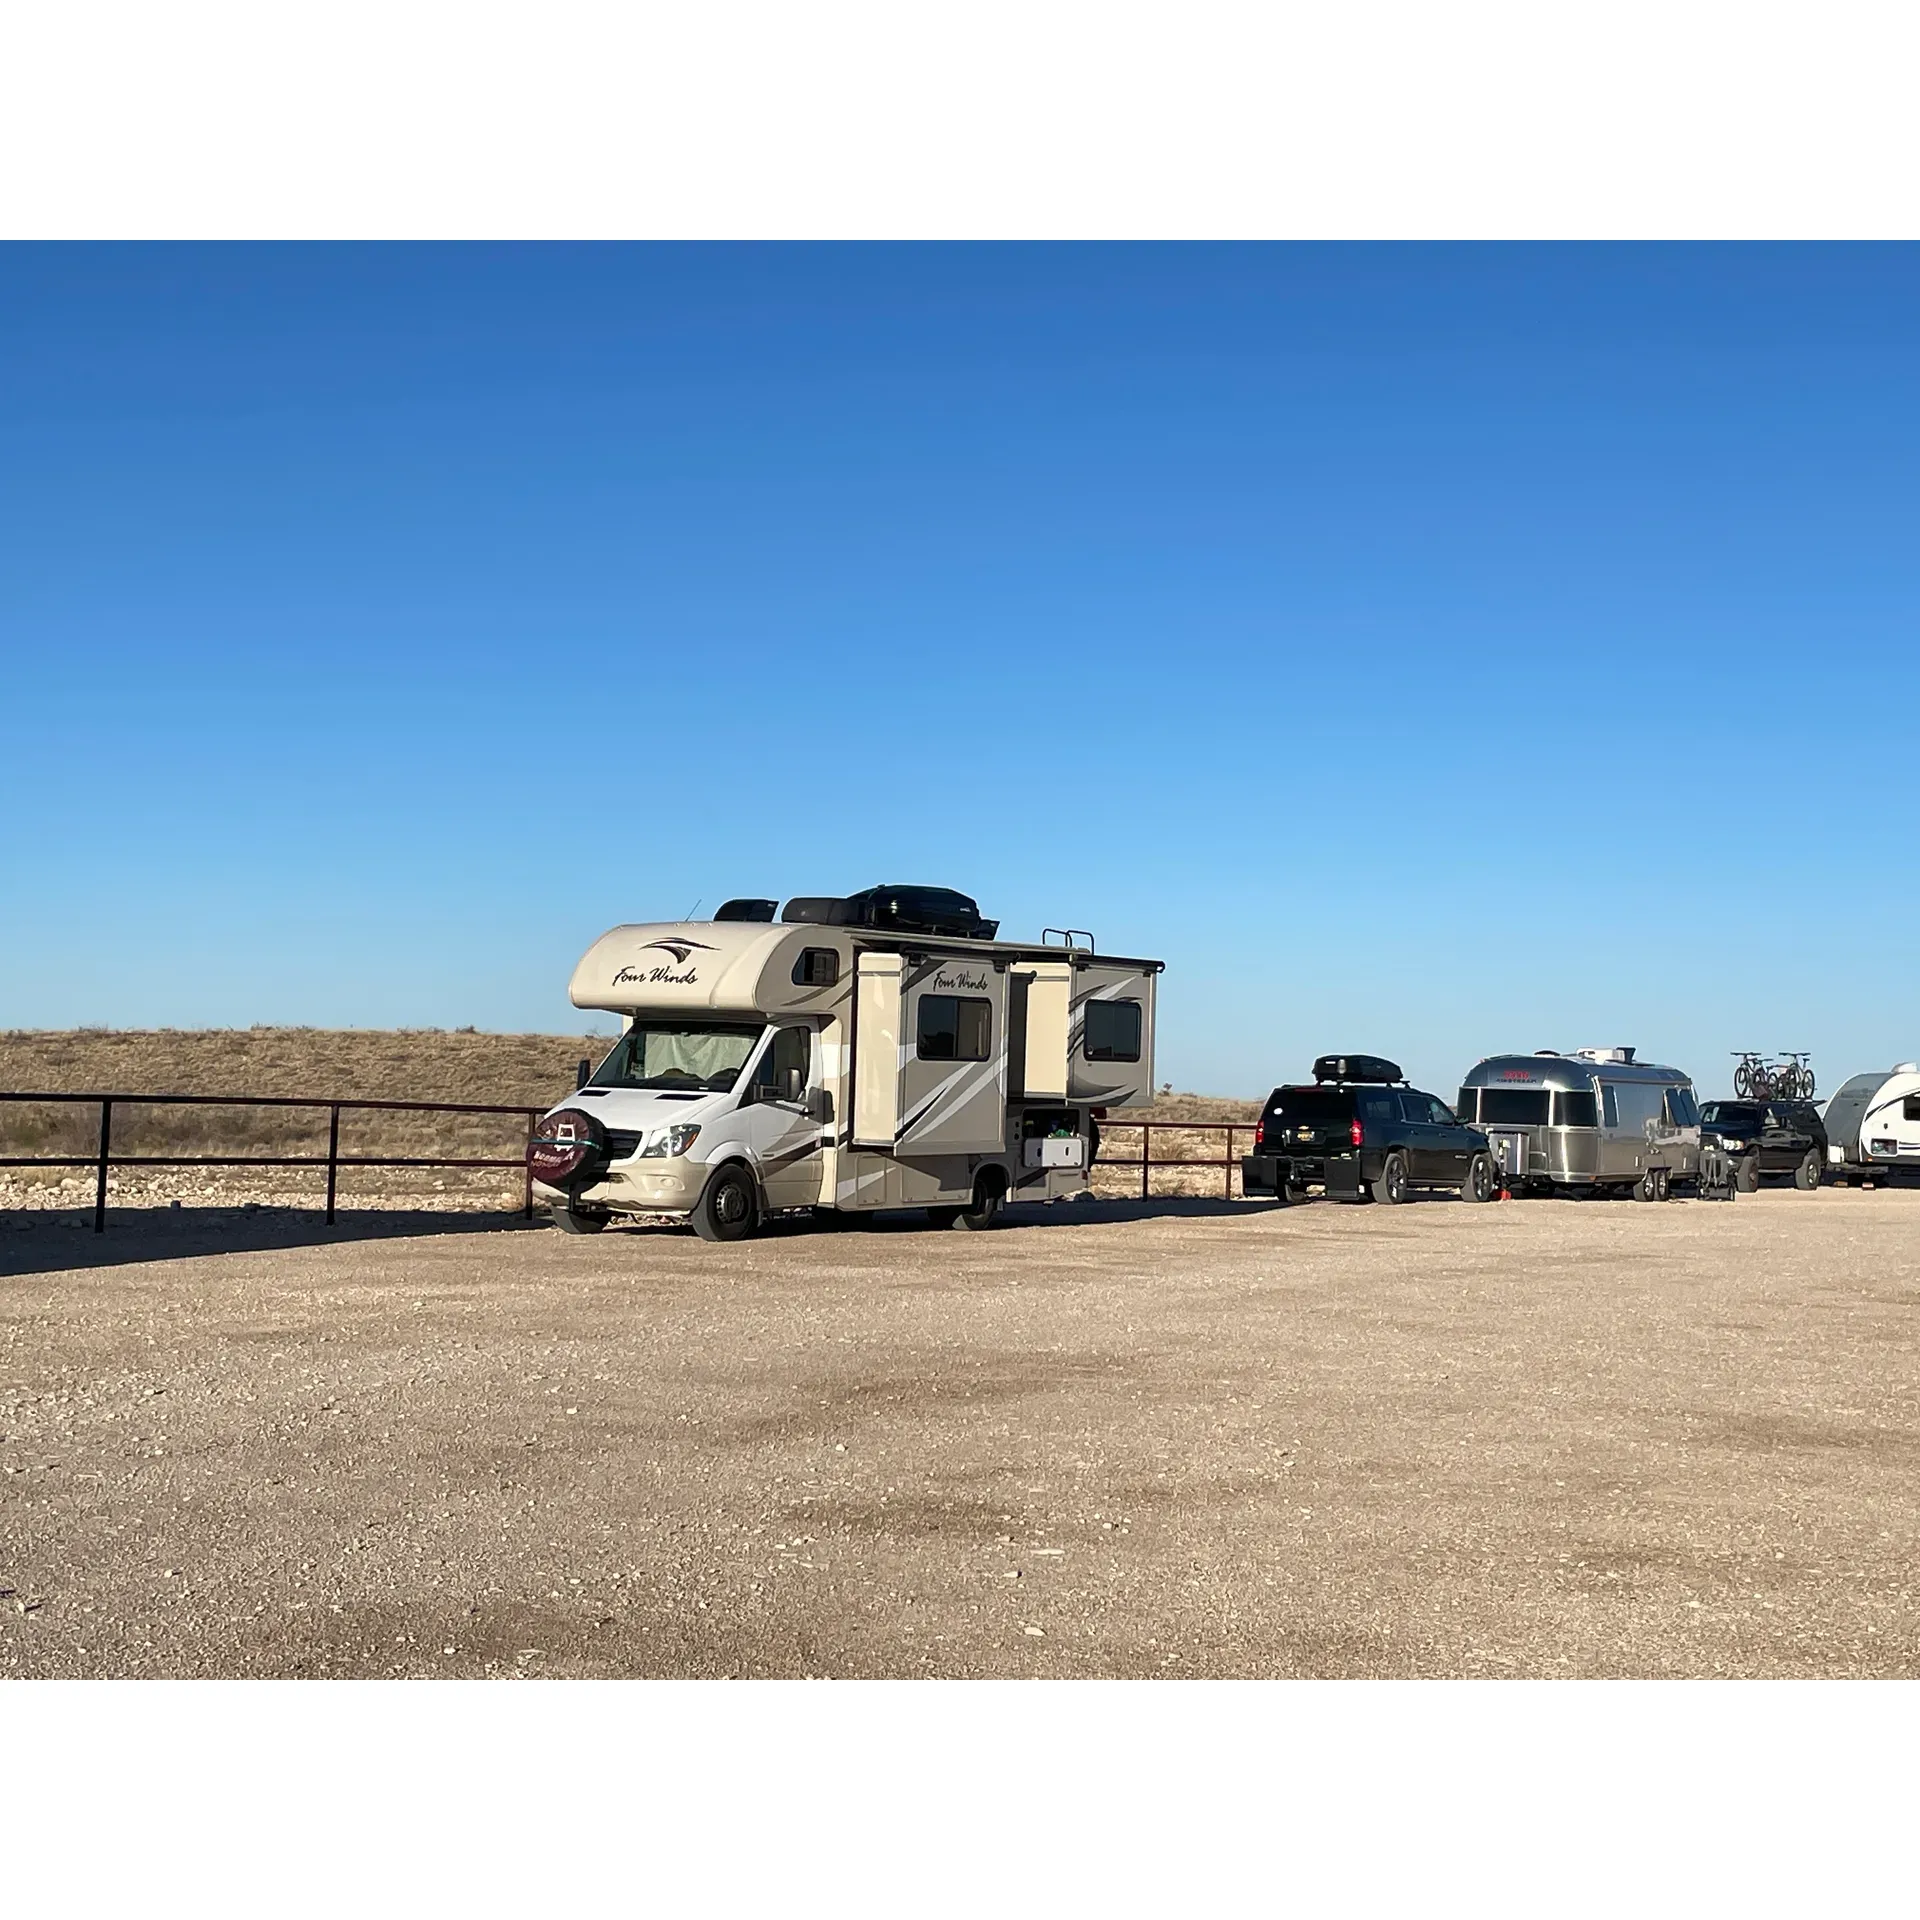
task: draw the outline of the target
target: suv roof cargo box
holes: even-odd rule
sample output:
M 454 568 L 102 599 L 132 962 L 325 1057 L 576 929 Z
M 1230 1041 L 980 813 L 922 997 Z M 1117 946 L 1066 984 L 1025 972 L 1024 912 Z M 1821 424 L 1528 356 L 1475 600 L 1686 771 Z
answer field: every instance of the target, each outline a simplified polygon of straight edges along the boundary
M 1355 1054 L 1342 1056 L 1327 1055 L 1316 1058 L 1312 1072 L 1316 1082 L 1395 1083 L 1402 1081 L 1405 1076 L 1398 1065 L 1382 1057 Z
M 877 886 L 844 898 L 802 897 L 788 900 L 781 916 L 786 923 L 863 926 L 882 931 L 992 940 L 1000 923 L 982 918 L 974 900 L 951 889 L 917 886 Z

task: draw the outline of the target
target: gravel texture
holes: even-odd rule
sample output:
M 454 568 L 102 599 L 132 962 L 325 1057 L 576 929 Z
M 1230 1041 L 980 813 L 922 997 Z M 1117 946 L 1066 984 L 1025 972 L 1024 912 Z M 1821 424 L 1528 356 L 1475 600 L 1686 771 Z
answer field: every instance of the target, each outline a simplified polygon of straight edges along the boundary
M 500 1214 L 350 1214 L 332 1231 L 293 1211 L 123 1210 L 98 1240 L 69 1212 L 0 1219 L 0 1665 L 6 1675 L 1896 1676 L 1914 1673 L 1920 1191 L 1820 1191 L 1706 1202 L 1268 1207 L 1194 1199 L 1017 1210 L 1002 1230 L 970 1236 L 906 1223 L 790 1230 L 734 1248 L 655 1228 L 577 1239 Z

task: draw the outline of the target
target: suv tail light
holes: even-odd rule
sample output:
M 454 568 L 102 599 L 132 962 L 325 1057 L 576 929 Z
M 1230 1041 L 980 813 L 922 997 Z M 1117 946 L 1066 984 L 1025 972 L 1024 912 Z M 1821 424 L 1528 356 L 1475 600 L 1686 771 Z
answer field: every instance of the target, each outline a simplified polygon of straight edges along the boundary
M 1265 1119 L 1263 1115 L 1257 1122 L 1254 1135 L 1254 1145 L 1257 1152 L 1264 1149 L 1265 1139 Z
M 1356 1116 L 1350 1124 L 1350 1140 L 1353 1147 L 1358 1148 L 1363 1144 L 1363 1128 L 1361 1120 Z

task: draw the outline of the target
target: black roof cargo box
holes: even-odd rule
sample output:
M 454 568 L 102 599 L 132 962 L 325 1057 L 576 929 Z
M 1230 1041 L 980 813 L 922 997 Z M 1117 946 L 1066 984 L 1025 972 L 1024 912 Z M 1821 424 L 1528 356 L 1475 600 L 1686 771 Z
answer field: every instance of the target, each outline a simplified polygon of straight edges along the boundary
M 998 931 L 999 922 L 983 919 L 974 899 L 946 888 L 892 885 L 869 888 L 846 898 L 800 897 L 787 901 L 781 917 L 787 923 L 864 926 L 880 931 L 992 940 Z
M 1341 1056 L 1329 1055 L 1316 1058 L 1312 1071 L 1316 1082 L 1371 1083 L 1397 1083 L 1404 1079 L 1401 1067 L 1383 1057 L 1355 1054 Z

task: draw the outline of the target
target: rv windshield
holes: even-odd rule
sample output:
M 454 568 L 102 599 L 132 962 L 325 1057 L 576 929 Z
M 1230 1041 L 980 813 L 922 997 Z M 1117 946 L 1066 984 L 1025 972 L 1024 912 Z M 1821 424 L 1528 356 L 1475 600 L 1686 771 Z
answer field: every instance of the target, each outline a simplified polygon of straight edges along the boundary
M 603 1060 L 589 1082 L 590 1086 L 716 1092 L 730 1089 L 765 1029 L 754 1026 L 695 1027 L 680 1025 L 636 1024 Z

